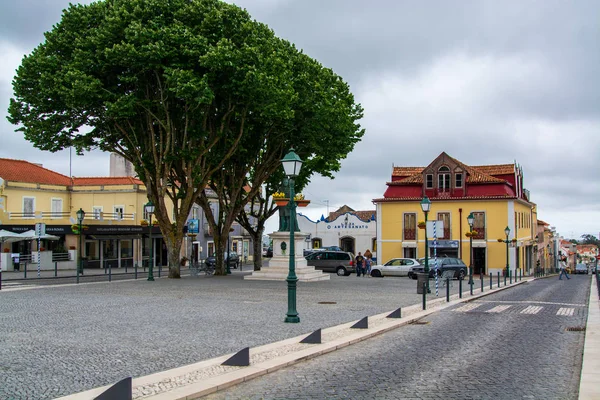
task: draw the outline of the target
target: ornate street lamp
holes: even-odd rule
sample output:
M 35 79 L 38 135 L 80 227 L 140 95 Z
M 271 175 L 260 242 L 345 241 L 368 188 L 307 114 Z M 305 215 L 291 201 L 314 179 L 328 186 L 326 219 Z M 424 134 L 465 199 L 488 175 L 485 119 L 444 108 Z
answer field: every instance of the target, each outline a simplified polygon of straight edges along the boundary
M 427 293 L 430 293 L 429 284 L 429 266 L 428 255 L 429 251 L 428 246 L 427 225 L 428 217 L 428 212 L 430 211 L 431 203 L 428 197 L 426 195 L 422 200 L 420 204 L 423 212 L 425 221 L 425 261 L 424 272 L 426 275 L 426 287 Z
M 302 165 L 302 161 L 292 148 L 281 161 L 290 186 L 290 200 L 288 204 L 290 211 L 290 224 L 289 222 L 290 236 L 289 267 L 288 276 L 286 280 L 288 284 L 288 311 L 284 322 L 297 323 L 301 321 L 296 310 L 296 287 L 298 279 L 295 273 L 295 240 L 294 233 L 295 229 L 294 222 L 296 219 L 296 204 L 294 200 L 295 195 L 294 190 L 294 178 L 298 176 Z
M 153 250 L 152 227 L 152 216 L 155 210 L 155 206 L 150 199 L 144 206 L 145 213 L 149 215 L 149 235 L 150 247 L 149 262 L 148 281 L 154 281 L 153 270 Z
M 79 274 L 83 275 L 83 269 L 82 260 L 83 252 L 82 237 L 83 233 L 82 228 L 82 224 L 85 217 L 85 212 L 84 212 L 81 207 L 76 213 L 79 231 L 79 261 L 77 269 L 77 282 L 79 282 Z
M 505 239 L 506 247 L 506 276 L 509 276 L 509 240 L 510 228 L 507 226 L 504 231 L 506 236 L 506 241 Z
M 469 237 L 470 241 L 470 249 L 469 276 L 469 285 L 473 284 L 473 237 L 472 239 L 473 232 L 474 216 L 472 212 L 468 215 L 467 220 L 469 225 L 470 233 Z

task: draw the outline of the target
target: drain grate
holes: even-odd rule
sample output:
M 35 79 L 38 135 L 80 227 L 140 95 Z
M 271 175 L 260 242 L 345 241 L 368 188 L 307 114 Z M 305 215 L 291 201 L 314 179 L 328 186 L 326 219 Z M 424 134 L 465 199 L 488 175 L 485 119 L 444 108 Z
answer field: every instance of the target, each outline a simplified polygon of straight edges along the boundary
M 578 332 L 585 331 L 586 329 L 586 327 L 569 327 L 565 330 L 569 331 Z
M 322 302 L 318 302 L 318 304 L 337 304 L 337 302 L 333 301 L 320 301 Z
M 429 324 L 429 321 L 425 321 L 418 320 L 414 321 L 413 321 L 409 324 L 420 325 L 424 325 Z

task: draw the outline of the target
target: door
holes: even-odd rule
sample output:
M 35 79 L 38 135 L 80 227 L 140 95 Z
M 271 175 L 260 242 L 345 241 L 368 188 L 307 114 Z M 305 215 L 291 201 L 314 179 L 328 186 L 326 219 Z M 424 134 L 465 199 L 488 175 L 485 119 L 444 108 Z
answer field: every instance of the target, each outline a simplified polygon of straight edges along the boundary
M 345 237 L 340 239 L 340 246 L 342 249 L 342 251 L 349 252 L 354 254 L 358 254 L 355 251 L 355 241 L 353 237 Z
M 486 274 L 486 248 L 473 248 L 473 274 Z

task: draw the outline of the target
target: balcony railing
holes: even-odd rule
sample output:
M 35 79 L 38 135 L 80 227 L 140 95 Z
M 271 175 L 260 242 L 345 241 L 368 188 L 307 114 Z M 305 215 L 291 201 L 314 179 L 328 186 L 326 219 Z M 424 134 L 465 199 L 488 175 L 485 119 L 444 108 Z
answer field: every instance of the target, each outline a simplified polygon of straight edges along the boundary
M 46 220 L 57 219 L 67 219 L 72 217 L 76 220 L 76 214 L 68 212 L 52 212 L 43 211 L 39 212 L 8 212 L 9 219 L 42 219 Z M 111 213 L 107 213 L 103 212 L 99 213 L 90 212 L 86 212 L 84 220 L 91 221 L 95 220 L 100 221 L 106 220 L 119 221 L 135 221 L 136 213 L 119 213 L 115 212 Z
M 486 235 L 485 234 L 485 227 L 480 227 L 478 228 L 473 228 L 473 230 L 477 232 L 473 237 L 473 239 L 478 240 L 485 240 Z
M 404 229 L 404 240 L 416 240 L 416 229 Z

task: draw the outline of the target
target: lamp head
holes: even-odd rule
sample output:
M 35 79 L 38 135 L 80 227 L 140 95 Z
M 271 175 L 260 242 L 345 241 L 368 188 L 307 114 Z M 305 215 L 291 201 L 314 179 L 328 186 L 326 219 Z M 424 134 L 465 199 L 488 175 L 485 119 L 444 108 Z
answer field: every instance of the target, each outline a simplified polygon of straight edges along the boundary
M 295 153 L 293 147 L 284 157 L 281 161 L 283 165 L 286 176 L 290 178 L 294 178 L 298 176 L 303 162 L 297 154 Z
M 425 213 L 430 211 L 431 203 L 428 197 L 426 195 L 422 200 L 420 204 L 423 212 Z
M 507 226 L 504 231 L 506 236 L 508 237 L 510 233 L 510 228 Z
M 467 219 L 469 226 L 472 227 L 474 222 L 474 216 L 472 212 L 468 215 Z
M 81 207 L 76 213 L 77 217 L 78 223 L 82 223 L 82 220 L 83 222 L 85 216 L 85 212 L 84 212 Z
M 153 203 L 149 199 L 149 202 L 144 205 L 145 212 L 149 214 L 153 214 L 155 210 L 155 207 Z

